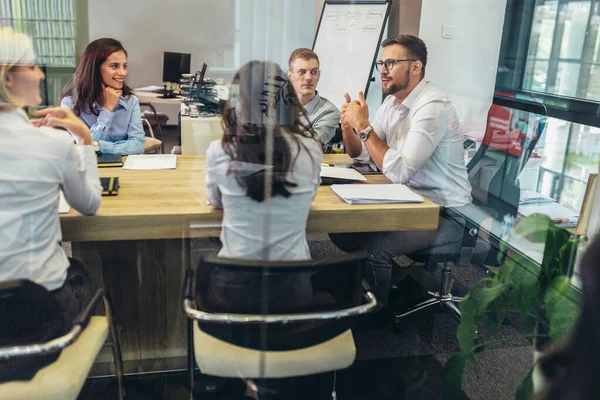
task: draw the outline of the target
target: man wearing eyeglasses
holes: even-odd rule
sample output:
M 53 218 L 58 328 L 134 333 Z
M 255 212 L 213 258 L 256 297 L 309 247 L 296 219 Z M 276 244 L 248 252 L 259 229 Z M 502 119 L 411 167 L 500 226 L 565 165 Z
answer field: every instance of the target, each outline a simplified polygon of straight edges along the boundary
M 463 227 L 453 220 L 444 218 L 446 208 L 462 206 L 471 202 L 471 188 L 464 163 L 463 136 L 455 110 L 445 94 L 424 79 L 427 56 L 426 44 L 419 38 L 411 35 L 398 35 L 382 42 L 382 59 L 376 62 L 376 67 L 380 74 L 383 91 L 387 96 L 372 122 L 369 121 L 368 107 L 362 92 L 358 93 L 358 99 L 353 101 L 346 92 L 346 104 L 342 105 L 341 118 L 344 144 L 348 154 L 356 160 L 367 162 L 371 159 L 391 182 L 406 184 L 442 207 L 438 231 L 381 232 L 362 234 L 343 234 L 329 235 L 336 245 L 347 252 L 366 247 L 368 256 L 365 276 L 380 300 L 385 303 L 390 289 L 392 259 L 396 256 L 409 254 L 430 247 L 462 240 Z
M 289 80 L 294 88 L 300 103 L 304 108 L 308 117 L 308 121 L 302 121 L 307 124 L 310 124 L 316 133 L 325 149 L 334 135 L 340 121 L 340 113 L 337 107 L 325 98 L 320 97 L 316 89 L 320 77 L 319 62 L 318 55 L 308 48 L 298 48 L 291 53 L 289 60 L 289 70 L 287 74 Z

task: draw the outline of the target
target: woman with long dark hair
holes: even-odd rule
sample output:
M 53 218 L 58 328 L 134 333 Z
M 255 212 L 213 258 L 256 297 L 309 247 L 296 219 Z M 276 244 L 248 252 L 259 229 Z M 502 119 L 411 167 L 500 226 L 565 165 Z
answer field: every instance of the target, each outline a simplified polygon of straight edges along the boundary
M 222 247 L 219 257 L 256 260 L 307 260 L 311 257 L 305 234 L 307 220 L 312 201 L 320 184 L 320 168 L 323 156 L 320 141 L 310 126 L 302 126 L 300 117 L 304 111 L 300 105 L 292 85 L 287 82 L 281 69 L 276 63 L 251 61 L 240 68 L 233 80 L 229 102 L 223 112 L 223 139 L 212 142 L 207 152 L 206 164 L 207 178 L 207 198 L 212 205 L 223 209 L 224 214 L 221 230 Z M 265 295 L 269 305 L 283 308 L 309 305 L 312 301 L 311 273 L 270 276 L 267 289 L 261 285 L 261 279 L 254 273 L 222 271 L 215 267 L 209 277 L 200 278 L 208 283 L 207 297 L 211 307 L 228 306 L 248 310 L 258 310 Z M 247 331 L 243 334 L 226 326 L 208 326 L 203 328 L 210 334 L 234 344 L 243 345 L 260 337 L 260 333 Z M 250 380 L 247 384 L 247 396 L 258 398 L 254 382 Z
M 224 135 L 221 140 L 212 142 L 207 152 L 206 166 L 207 174 L 207 193 L 210 204 L 225 209 L 221 237 L 223 247 L 218 256 L 233 258 L 272 260 L 296 260 L 311 259 L 305 234 L 306 224 L 311 203 L 320 184 L 320 167 L 322 160 L 322 151 L 318 139 L 310 127 L 298 125 L 302 110 L 292 86 L 287 81 L 281 68 L 275 63 L 253 61 L 243 65 L 234 78 L 229 103 L 223 112 Z
M 145 135 L 142 126 L 139 101 L 131 89 L 126 85 L 125 80 L 127 73 L 127 53 L 120 41 L 110 38 L 102 38 L 91 42 L 86 48 L 78 65 L 74 75 L 67 84 L 61 95 L 61 106 L 70 108 L 90 129 L 94 143 L 97 152 L 112 154 L 140 154 L 144 153 Z

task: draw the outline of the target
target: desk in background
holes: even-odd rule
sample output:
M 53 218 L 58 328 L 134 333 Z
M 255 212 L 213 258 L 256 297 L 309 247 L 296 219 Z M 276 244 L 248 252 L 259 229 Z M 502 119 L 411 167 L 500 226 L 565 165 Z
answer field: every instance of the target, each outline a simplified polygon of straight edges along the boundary
M 120 180 L 119 195 L 112 197 L 103 197 L 101 209 L 93 216 L 82 216 L 74 210 L 60 217 L 64 241 L 72 242 L 73 256 L 84 264 L 95 282 L 103 282 L 114 306 L 117 323 L 122 326 L 121 337 L 126 373 L 184 368 L 187 345 L 186 336 L 186 320 L 181 310 L 180 292 L 185 268 L 196 262 L 191 259 L 190 238 L 218 236 L 223 212 L 206 203 L 204 156 L 178 156 L 177 169 L 148 171 L 101 168 L 101 177 L 119 176 Z M 433 230 L 437 228 L 439 208 L 429 200 L 416 204 L 349 205 L 336 196 L 328 186 L 321 186 L 312 204 L 306 230 L 311 233 L 417 230 Z M 335 164 L 351 163 L 351 159 L 346 155 L 324 155 L 324 163 Z M 389 183 L 383 175 L 368 175 L 368 183 Z M 105 372 L 103 364 L 95 366 L 94 374 Z M 109 353 L 103 354 L 99 361 L 111 359 Z
M 221 139 L 223 135 L 222 117 L 219 115 L 212 117 L 195 117 L 193 118 L 188 115 L 184 115 L 183 111 L 185 107 L 182 103 L 181 108 L 182 112 L 181 117 L 181 155 L 205 155 L 209 146 L 212 141 Z
M 143 91 L 139 91 L 134 93 L 138 98 L 140 102 L 148 102 L 154 104 L 177 104 L 175 105 L 182 104 L 186 99 L 180 96 L 173 98 L 161 98 L 162 94 L 151 92 Z

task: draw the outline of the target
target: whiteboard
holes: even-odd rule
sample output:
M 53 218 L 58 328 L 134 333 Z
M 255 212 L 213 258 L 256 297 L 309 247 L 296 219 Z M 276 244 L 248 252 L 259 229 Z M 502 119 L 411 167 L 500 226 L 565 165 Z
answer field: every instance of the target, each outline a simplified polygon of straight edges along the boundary
M 313 51 L 319 56 L 321 73 L 318 88 L 319 95 L 326 98 L 339 108 L 345 102 L 344 93 L 348 92 L 352 99 L 356 99 L 359 91 L 366 92 L 371 76 L 386 20 L 389 12 L 389 2 L 381 1 L 377 3 L 338 4 L 326 2 L 324 6 L 313 47 Z

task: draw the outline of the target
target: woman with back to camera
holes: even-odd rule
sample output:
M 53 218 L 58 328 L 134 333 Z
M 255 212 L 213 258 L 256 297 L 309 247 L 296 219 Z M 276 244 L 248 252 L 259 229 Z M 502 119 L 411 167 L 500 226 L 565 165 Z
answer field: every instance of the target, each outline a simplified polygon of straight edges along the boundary
M 310 260 L 311 256 L 306 237 L 306 225 L 312 201 L 320 184 L 320 168 L 323 157 L 320 141 L 309 126 L 301 126 L 299 122 L 302 109 L 292 86 L 284 78 L 285 74 L 276 63 L 251 61 L 240 68 L 233 80 L 229 102 L 223 112 L 224 138 L 211 143 L 206 155 L 206 177 L 207 197 L 212 205 L 223 209 L 223 219 L 220 236 L 223 246 L 218 256 L 235 259 L 281 261 Z M 262 296 L 268 296 L 268 304 L 284 308 L 308 305 L 312 300 L 311 273 L 295 273 L 269 277 L 268 292 L 262 291 L 260 277 L 253 273 L 222 271 L 215 269 L 207 279 L 208 283 L 207 297 L 212 307 L 226 306 L 244 310 L 258 310 Z M 226 327 L 211 326 L 204 328 L 210 334 L 235 344 L 240 337 Z M 247 384 L 247 396 L 258 398 L 256 385 L 250 380 Z M 256 341 L 258 336 L 250 340 L 251 331 L 246 331 L 242 340 Z M 279 336 L 277 340 L 287 340 Z
M 139 101 L 131 89 L 124 83 L 127 75 L 127 52 L 119 41 L 109 38 L 102 38 L 91 42 L 85 50 L 74 74 L 63 90 L 61 97 L 61 106 L 69 108 L 89 127 L 96 151 L 107 154 L 143 154 L 144 150 L 145 138 L 141 120 Z
M 276 63 L 252 61 L 241 67 L 232 82 L 232 97 L 223 112 L 224 135 L 221 140 L 213 141 L 207 150 L 206 163 L 208 200 L 213 205 L 224 209 L 223 227 L 221 232 L 222 250 L 218 253 L 220 257 L 279 261 L 306 260 L 311 258 L 305 234 L 306 224 L 311 203 L 320 184 L 320 168 L 323 156 L 318 140 L 310 127 L 299 125 L 299 118 L 302 108 L 294 97 L 293 87 L 288 84 L 280 67 Z
M 100 208 L 102 188 L 99 181 L 96 158 L 89 129 L 70 111 L 60 107 L 44 109 L 36 113 L 40 118 L 31 122 L 23 110 L 23 106 L 36 106 L 41 104 L 40 83 L 46 76 L 36 65 L 31 38 L 7 28 L 0 29 L 0 282 L 24 279 L 38 284 L 51 292 L 61 314 L 57 317 L 55 333 L 63 334 L 72 327 L 74 320 L 89 303 L 93 294 L 90 278 L 80 263 L 67 257 L 60 244 L 62 237 L 58 209 L 61 189 L 68 203 L 82 214 L 93 214 Z M 41 363 L 9 364 L 0 361 L 0 381 L 31 377 Z M 0 315 L 0 347 L 11 344 L 18 327 L 11 327 L 11 321 L 16 320 L 18 310 L 5 310 L 9 313 Z M 46 339 L 48 332 L 24 332 L 29 338 Z M 51 127 L 67 128 L 78 141 L 76 146 L 68 133 Z

